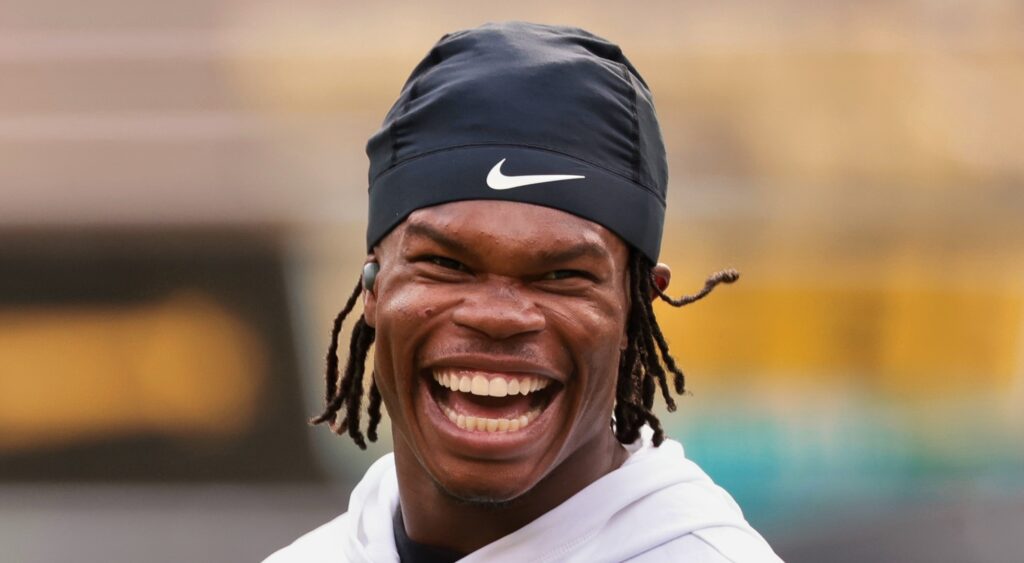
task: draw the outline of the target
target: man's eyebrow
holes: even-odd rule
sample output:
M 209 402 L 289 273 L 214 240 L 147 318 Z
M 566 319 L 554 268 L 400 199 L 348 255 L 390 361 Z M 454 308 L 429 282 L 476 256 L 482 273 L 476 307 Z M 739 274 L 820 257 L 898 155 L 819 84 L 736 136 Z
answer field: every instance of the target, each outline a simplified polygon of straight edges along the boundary
M 606 259 L 611 256 L 604 247 L 591 241 L 583 241 L 571 244 L 569 247 L 550 250 L 540 250 L 536 253 L 541 261 L 559 263 L 564 262 L 568 262 L 575 259 L 586 257 L 598 259 Z
M 408 236 L 418 236 L 427 238 L 453 252 L 468 254 L 473 254 L 471 248 L 459 241 L 447 235 L 441 230 L 427 224 L 415 222 L 410 222 L 407 227 L 405 233 Z
M 610 257 L 609 252 L 603 246 L 592 241 L 578 241 L 567 247 L 555 249 L 542 249 L 537 251 L 537 260 L 545 262 L 567 262 L 578 258 L 585 257 L 600 259 L 606 259 Z M 426 223 L 409 223 L 406 229 L 406 236 L 419 236 L 427 238 L 453 252 L 468 255 L 476 255 L 475 251 L 468 245 L 448 235 L 443 231 L 427 224 Z

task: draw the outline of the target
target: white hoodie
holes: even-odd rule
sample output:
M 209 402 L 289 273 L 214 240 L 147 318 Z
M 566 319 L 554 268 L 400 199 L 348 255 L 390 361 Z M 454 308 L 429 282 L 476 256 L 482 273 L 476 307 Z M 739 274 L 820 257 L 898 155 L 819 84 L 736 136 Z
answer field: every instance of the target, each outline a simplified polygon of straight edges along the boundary
M 574 562 L 635 562 L 740 563 L 781 561 L 761 536 L 745 520 L 734 500 L 685 455 L 680 443 L 666 439 L 659 448 L 652 447 L 648 431 L 640 441 L 627 447 L 632 454 L 620 468 L 610 472 L 555 508 L 515 532 L 477 550 L 459 561 L 463 563 Z M 393 531 L 393 514 L 398 507 L 399 495 L 393 454 L 387 454 L 372 465 L 351 495 L 348 512 L 312 531 L 267 558 L 263 563 L 399 562 Z

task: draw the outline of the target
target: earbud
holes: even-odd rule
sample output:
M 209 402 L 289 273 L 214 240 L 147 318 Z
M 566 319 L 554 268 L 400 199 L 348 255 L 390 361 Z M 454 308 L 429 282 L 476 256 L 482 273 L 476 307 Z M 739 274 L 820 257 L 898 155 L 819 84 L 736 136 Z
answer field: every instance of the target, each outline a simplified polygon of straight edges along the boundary
M 373 291 L 375 280 L 380 268 L 378 262 L 368 262 L 363 266 L 362 279 L 362 283 L 364 290 L 371 292 Z

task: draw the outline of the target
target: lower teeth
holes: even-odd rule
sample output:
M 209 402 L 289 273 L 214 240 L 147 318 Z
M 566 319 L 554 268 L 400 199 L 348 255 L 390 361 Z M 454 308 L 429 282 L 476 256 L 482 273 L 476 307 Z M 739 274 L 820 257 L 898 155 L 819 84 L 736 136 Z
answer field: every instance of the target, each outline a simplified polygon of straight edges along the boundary
M 449 419 L 461 429 L 483 432 L 514 432 L 523 429 L 533 421 L 540 413 L 539 409 L 530 410 L 525 414 L 515 418 L 491 418 L 468 416 L 456 413 L 448 407 L 442 407 Z

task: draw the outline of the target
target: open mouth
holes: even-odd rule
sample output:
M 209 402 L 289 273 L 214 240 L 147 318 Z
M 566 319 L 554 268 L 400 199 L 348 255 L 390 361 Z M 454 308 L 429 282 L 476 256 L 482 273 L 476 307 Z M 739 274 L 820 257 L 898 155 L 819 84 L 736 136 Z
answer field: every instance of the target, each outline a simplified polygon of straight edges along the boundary
M 498 433 L 518 432 L 528 427 L 550 404 L 552 399 L 563 386 L 552 379 L 530 374 L 499 373 L 457 368 L 435 368 L 431 373 L 430 391 L 435 402 L 451 423 L 463 430 L 475 432 Z

